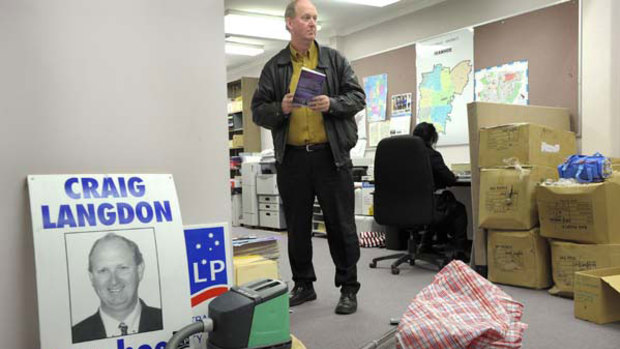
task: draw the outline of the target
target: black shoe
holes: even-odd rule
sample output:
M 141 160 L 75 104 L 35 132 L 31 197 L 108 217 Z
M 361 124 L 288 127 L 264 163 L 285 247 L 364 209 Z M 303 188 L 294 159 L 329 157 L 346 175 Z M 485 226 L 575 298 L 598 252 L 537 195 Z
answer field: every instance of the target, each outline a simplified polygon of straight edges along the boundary
M 316 300 L 317 296 L 313 288 L 312 283 L 296 283 L 293 289 L 289 295 L 289 306 L 296 306 L 308 301 Z
M 338 303 L 335 309 L 335 313 L 340 314 L 350 314 L 355 313 L 357 309 L 356 293 L 346 293 L 342 293 Z

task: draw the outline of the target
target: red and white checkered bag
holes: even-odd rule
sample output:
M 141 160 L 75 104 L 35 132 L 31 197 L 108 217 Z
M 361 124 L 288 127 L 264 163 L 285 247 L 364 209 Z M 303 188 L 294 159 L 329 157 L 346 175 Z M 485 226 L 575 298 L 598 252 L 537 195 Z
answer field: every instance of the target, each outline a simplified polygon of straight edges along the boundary
M 478 349 L 521 348 L 523 333 L 528 325 L 520 321 L 523 309 L 523 305 L 515 301 L 498 287 L 482 277 L 461 261 L 455 260 L 441 270 L 435 277 L 433 282 L 419 293 L 408 307 L 400 322 L 396 336 L 398 349 Z
M 364 248 L 377 247 L 381 247 L 381 248 L 385 247 L 385 241 L 386 237 L 385 232 L 361 232 L 359 235 L 359 241 L 360 247 Z

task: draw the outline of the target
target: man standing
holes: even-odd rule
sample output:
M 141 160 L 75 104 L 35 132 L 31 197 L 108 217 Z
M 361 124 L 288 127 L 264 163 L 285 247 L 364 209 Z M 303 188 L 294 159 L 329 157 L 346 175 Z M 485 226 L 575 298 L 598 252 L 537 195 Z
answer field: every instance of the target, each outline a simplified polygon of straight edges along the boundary
M 147 306 L 138 296 L 138 287 L 143 276 L 145 267 L 143 257 L 138 247 L 133 241 L 113 233 L 109 233 L 94 243 L 89 254 L 89 263 L 88 270 L 91 283 L 100 301 L 99 311 L 72 327 L 72 333 L 73 343 L 88 341 L 104 338 L 158 330 L 162 330 L 162 313 L 160 309 Z
M 285 11 L 286 28 L 292 36 L 289 45 L 267 62 L 262 71 L 258 87 L 252 101 L 253 120 L 256 124 L 271 130 L 275 150 L 278 187 L 283 203 L 288 229 L 288 243 L 289 259 L 295 284 L 289 299 L 290 307 L 316 299 L 313 283 L 316 277 L 312 262 L 312 211 L 315 194 L 318 199 L 324 216 L 330 253 L 336 268 L 335 285 L 341 288 L 341 296 L 335 310 L 339 314 L 352 314 L 358 309 L 356 295 L 360 287 L 357 277 L 356 266 L 360 253 L 354 218 L 354 191 L 351 161 L 349 151 L 357 143 L 357 128 L 354 115 L 365 107 L 365 96 L 348 61 L 336 50 L 318 44 L 315 40 L 317 29 L 317 10 L 310 0 L 299 0 L 290 2 Z M 292 101 L 302 66 L 326 74 L 322 95 L 313 98 L 307 106 L 293 106 Z

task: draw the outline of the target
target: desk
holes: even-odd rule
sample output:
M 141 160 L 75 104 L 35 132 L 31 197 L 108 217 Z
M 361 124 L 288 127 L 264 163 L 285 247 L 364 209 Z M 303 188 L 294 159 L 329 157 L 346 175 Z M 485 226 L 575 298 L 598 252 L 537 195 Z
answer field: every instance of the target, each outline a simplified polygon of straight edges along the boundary
M 457 175 L 457 180 L 455 184 L 453 184 L 453 187 L 471 187 L 471 178 L 470 176 L 464 177 L 458 177 Z
M 473 240 L 474 236 L 474 220 L 472 216 L 473 212 L 471 202 L 472 202 L 471 193 L 471 177 L 457 177 L 457 181 L 452 187 L 448 188 L 454 195 L 456 199 L 464 205 L 466 209 L 468 222 L 467 227 L 467 236 L 468 240 Z

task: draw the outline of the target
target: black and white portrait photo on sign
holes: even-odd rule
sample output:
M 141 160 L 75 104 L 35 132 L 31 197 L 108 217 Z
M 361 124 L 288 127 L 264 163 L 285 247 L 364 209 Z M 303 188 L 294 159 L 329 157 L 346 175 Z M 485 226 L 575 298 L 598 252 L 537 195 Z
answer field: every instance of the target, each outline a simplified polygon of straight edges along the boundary
M 72 233 L 65 234 L 71 315 L 71 336 L 73 344 L 106 338 L 123 336 L 159 330 L 163 329 L 159 264 L 157 256 L 157 246 L 153 228 L 127 230 Z

